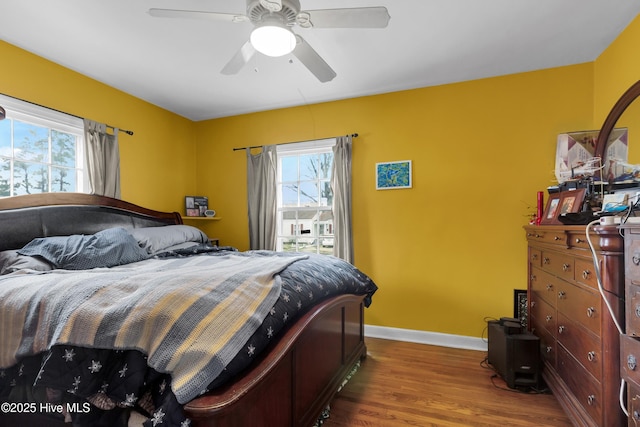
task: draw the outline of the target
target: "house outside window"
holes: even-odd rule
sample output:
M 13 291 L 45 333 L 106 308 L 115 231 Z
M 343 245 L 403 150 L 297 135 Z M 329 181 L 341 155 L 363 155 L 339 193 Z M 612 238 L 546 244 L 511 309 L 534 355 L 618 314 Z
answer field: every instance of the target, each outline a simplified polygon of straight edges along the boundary
M 282 251 L 319 253 L 333 255 L 333 229 L 332 200 L 333 196 L 330 184 L 333 156 L 332 148 L 335 144 L 335 138 L 301 143 L 285 144 L 277 146 L 277 202 L 278 210 L 277 233 L 277 250 Z
M 40 106 L 0 95 L 0 103 L 6 110 L 6 119 L 0 121 L 0 197 L 51 192 L 84 192 L 85 173 L 83 148 L 84 134 L 82 119 Z

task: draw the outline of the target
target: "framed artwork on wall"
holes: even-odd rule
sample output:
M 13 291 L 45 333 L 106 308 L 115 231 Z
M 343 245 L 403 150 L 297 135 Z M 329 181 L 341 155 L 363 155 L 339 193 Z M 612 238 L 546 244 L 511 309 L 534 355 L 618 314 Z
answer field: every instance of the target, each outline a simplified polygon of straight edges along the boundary
M 403 161 L 385 162 L 376 163 L 376 190 L 397 189 L 404 189 L 412 187 L 412 164 L 411 160 L 407 160 Z

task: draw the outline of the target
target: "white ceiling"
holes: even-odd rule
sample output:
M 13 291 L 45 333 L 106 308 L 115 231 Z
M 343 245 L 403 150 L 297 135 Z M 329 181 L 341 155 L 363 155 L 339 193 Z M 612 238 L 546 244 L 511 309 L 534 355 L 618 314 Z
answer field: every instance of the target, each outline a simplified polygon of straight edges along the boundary
M 219 74 L 222 68 L 248 38 L 252 28 L 250 23 L 236 24 L 203 20 L 154 18 L 147 13 L 149 8 L 170 8 L 244 14 L 246 3 L 242 0 L 0 0 L 0 39 L 142 99 L 195 121 L 272 109 L 443 84 L 593 61 L 640 12 L 640 0 L 300 0 L 303 10 L 386 5 L 391 18 L 386 29 L 295 29 L 338 73 L 333 82 L 321 83 L 291 55 L 273 59 L 257 53 L 240 73 L 230 76 Z

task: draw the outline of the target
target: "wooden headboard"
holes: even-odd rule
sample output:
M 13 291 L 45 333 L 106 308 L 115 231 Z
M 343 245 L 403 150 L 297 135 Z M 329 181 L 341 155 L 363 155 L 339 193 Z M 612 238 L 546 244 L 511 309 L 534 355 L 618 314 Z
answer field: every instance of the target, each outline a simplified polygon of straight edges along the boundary
M 123 227 L 127 229 L 142 227 L 161 226 L 173 224 L 182 224 L 181 214 L 174 212 L 163 212 L 151 210 L 118 199 L 81 193 L 44 193 L 40 194 L 0 198 L 0 250 L 19 249 L 34 238 L 78 234 L 93 234 L 104 229 L 114 227 Z

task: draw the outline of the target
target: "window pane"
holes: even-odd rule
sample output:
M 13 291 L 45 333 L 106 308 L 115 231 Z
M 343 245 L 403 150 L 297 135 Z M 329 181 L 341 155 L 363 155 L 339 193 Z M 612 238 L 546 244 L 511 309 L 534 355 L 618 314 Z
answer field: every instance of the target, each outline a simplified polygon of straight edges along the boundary
M 49 157 L 48 155 L 49 149 L 49 133 L 47 128 L 42 127 L 18 121 L 14 121 L 14 154 L 16 158 L 23 160 L 29 160 L 41 162 L 47 162 Z
M 11 149 L 11 120 L 8 119 L 0 121 L 0 156 L 12 156 Z
M 24 162 L 15 162 L 14 167 L 14 194 L 17 195 L 31 194 L 48 192 L 48 172 L 47 167 L 39 164 Z
M 73 192 L 76 188 L 76 171 L 73 169 L 64 168 L 52 167 L 52 185 L 51 192 Z
M 331 186 L 329 181 L 321 181 L 320 184 L 320 192 L 321 196 L 320 201 L 320 206 L 332 206 L 333 193 L 332 192 Z
M 331 175 L 333 159 L 333 153 L 331 152 L 329 153 L 323 153 L 319 154 L 319 162 L 320 164 L 318 177 L 321 179 L 329 179 Z
M 76 137 L 70 134 L 52 130 L 52 163 L 57 165 L 71 167 L 75 167 L 76 163 Z
M 297 167 L 298 165 L 298 156 L 289 156 L 287 157 L 283 157 L 281 163 L 281 167 L 282 181 L 286 182 L 297 181 L 298 179 L 298 171 Z
M 0 197 L 5 197 L 10 196 L 10 162 L 8 159 L 4 159 L 0 158 Z
M 298 193 L 297 186 L 290 184 L 286 184 L 282 186 L 282 206 L 287 207 L 298 206 Z
M 301 206 L 318 206 L 318 191 L 317 182 L 300 182 L 300 202 Z

